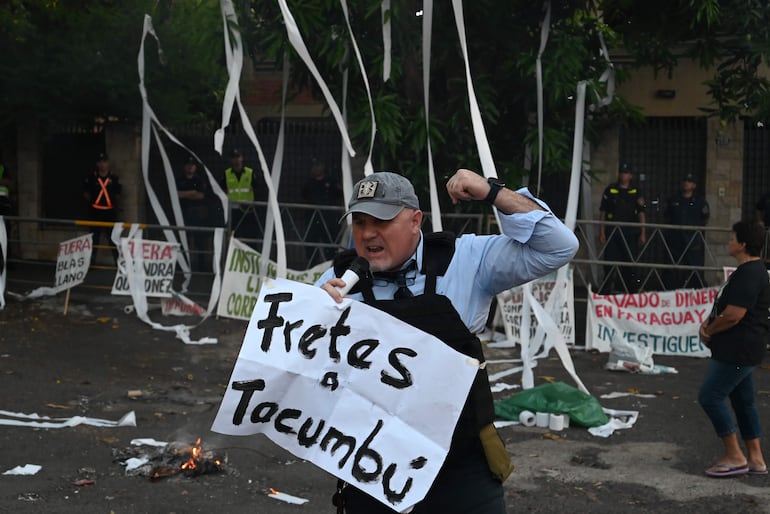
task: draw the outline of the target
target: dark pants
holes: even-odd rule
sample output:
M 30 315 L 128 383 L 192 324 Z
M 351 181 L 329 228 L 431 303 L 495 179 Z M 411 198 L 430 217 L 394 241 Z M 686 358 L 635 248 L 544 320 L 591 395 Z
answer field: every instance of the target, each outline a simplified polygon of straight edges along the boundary
M 503 486 L 491 473 L 479 442 L 478 447 L 474 447 L 473 451 L 465 452 L 461 455 L 450 455 L 435 480 L 424 500 L 418 503 L 410 514 L 506 514 Z M 345 489 L 346 514 L 392 514 L 399 511 L 391 509 L 363 492 L 348 485 Z
M 692 232 L 678 232 L 667 234 L 666 240 L 673 259 L 673 264 L 694 267 L 702 267 L 705 261 L 704 256 L 705 251 L 703 239 L 700 235 Z M 664 273 L 666 289 L 691 288 L 700 288 L 705 287 L 705 283 L 702 270 L 689 269 L 685 270 L 669 270 Z
M 638 243 L 640 232 L 636 229 L 631 230 L 615 228 L 611 232 L 604 251 L 604 260 L 627 262 L 634 262 L 638 254 Z M 641 283 L 636 268 L 625 266 L 605 266 L 605 286 L 602 292 L 606 294 L 621 293 L 625 292 L 634 293 L 638 292 Z M 619 278 L 622 284 L 615 283 Z

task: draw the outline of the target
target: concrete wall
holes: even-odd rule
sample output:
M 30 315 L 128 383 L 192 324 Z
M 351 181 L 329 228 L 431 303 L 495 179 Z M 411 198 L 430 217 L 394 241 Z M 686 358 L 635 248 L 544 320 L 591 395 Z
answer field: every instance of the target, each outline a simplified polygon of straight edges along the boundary
M 726 124 L 710 117 L 707 121 L 706 183 L 698 188 L 705 193 L 712 210 L 712 216 L 708 224 L 713 227 L 728 227 L 742 218 L 743 164 L 743 124 Z M 708 106 L 710 101 L 702 82 L 711 76 L 710 72 L 702 70 L 692 62 L 683 61 L 677 68 L 671 78 L 661 73 L 656 77 L 650 68 L 633 72 L 629 80 L 618 89 L 618 93 L 632 103 L 641 107 L 645 116 L 704 116 L 700 108 Z M 591 168 L 606 170 L 592 181 L 591 195 L 592 201 L 592 219 L 598 219 L 601 195 L 605 187 L 616 179 L 619 160 L 619 129 L 615 128 L 607 131 L 601 143 L 591 149 Z M 711 247 L 724 265 L 734 265 L 732 258 L 727 255 L 727 240 L 728 234 L 723 241 L 710 240 Z M 661 98 L 655 95 L 657 90 L 675 90 L 675 98 Z M 723 237 L 718 233 L 713 233 L 710 238 Z

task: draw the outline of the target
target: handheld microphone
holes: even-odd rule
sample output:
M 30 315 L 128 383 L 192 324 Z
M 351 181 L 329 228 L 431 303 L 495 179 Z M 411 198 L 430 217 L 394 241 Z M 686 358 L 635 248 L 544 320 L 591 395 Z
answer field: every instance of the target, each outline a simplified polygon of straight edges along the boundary
M 349 267 L 340 278 L 345 282 L 345 286 L 337 289 L 343 297 L 346 295 L 366 273 L 369 269 L 369 262 L 364 258 L 359 256 L 355 258 Z

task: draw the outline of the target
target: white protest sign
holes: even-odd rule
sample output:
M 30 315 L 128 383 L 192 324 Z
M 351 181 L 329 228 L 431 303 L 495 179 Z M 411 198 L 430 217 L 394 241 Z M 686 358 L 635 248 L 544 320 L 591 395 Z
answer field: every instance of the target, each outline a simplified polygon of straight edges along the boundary
M 408 509 L 426 495 L 447 455 L 453 431 L 478 368 L 478 361 L 454 351 L 438 339 L 365 304 L 347 299 L 337 305 L 323 289 L 284 279 L 266 281 L 252 315 L 231 379 L 211 430 L 228 435 L 263 434 L 298 457 L 310 461 L 400 512 Z
M 55 280 L 55 289 L 60 290 L 68 289 L 80 284 L 85 280 L 90 264 L 92 249 L 92 233 L 88 234 L 59 243 L 59 247 L 57 257 Z
M 149 297 L 172 297 L 172 285 L 179 244 L 164 241 L 148 240 L 129 238 L 121 238 L 121 243 L 118 247 L 121 253 L 118 262 L 118 270 L 115 277 L 111 294 L 116 295 L 131 295 L 127 273 L 136 273 L 144 285 L 144 294 Z M 122 248 L 126 243 L 133 259 L 134 269 L 129 271 L 122 253 Z
M 172 315 L 177 316 L 197 316 L 202 317 L 206 316 L 206 309 L 192 301 L 185 301 L 184 299 L 176 297 L 170 298 L 161 298 L 161 311 L 164 316 L 168 316 Z
M 586 350 L 594 349 L 604 352 L 610 351 L 614 338 L 620 338 L 629 344 L 651 347 L 654 354 L 705 357 L 710 356 L 710 351 L 701 342 L 698 334 L 700 324 L 708 317 L 719 289 L 715 288 L 691 289 L 633 294 L 601 295 L 589 292 L 587 309 L 586 334 Z
M 248 320 L 256 303 L 261 283 L 259 272 L 262 255 L 237 239 L 232 238 L 228 249 L 222 283 L 222 288 L 216 314 L 223 317 Z M 287 279 L 308 284 L 312 284 L 331 266 L 331 262 L 326 262 L 304 271 L 287 270 Z M 266 273 L 269 278 L 276 278 L 277 264 L 271 260 L 267 264 Z
M 506 335 L 508 342 L 520 345 L 522 342 L 520 330 L 522 326 L 522 314 L 524 306 L 523 297 L 524 293 L 523 286 L 516 286 L 497 295 L 497 299 Z M 574 294 L 572 268 L 568 267 L 566 271 L 566 279 L 561 286 L 565 288 L 562 305 L 556 306 L 554 318 L 567 344 L 575 344 L 574 315 Z M 530 282 L 531 292 L 541 306 L 545 306 L 548 299 L 557 283 L 557 273 L 553 272 Z M 537 327 L 537 320 L 535 314 L 530 311 L 530 338 L 534 337 Z

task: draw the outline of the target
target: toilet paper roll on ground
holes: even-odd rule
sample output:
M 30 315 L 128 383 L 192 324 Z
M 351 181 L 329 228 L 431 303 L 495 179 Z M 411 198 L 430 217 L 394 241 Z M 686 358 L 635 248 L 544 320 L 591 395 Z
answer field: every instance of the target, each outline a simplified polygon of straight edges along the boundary
M 530 427 L 535 426 L 536 421 L 534 412 L 529 411 L 525 410 L 520 413 L 519 418 L 519 422 L 526 427 Z
M 550 430 L 556 431 L 560 431 L 564 429 L 565 423 L 564 416 L 559 414 L 550 414 L 548 426 Z
M 536 415 L 536 426 L 541 428 L 545 428 L 549 426 L 549 420 L 550 414 L 546 412 L 537 412 Z

